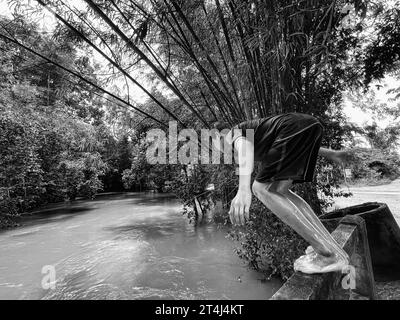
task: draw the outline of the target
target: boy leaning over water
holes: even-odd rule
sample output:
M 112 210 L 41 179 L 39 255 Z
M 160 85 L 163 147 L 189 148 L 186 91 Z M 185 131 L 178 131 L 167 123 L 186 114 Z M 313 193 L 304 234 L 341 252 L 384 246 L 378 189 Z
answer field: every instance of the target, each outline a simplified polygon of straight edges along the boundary
M 226 141 L 232 144 L 238 156 L 239 168 L 239 184 L 237 193 L 232 201 L 229 213 L 231 222 L 236 225 L 243 225 L 249 218 L 249 211 L 252 199 L 252 193 L 281 220 L 292 228 L 310 244 L 305 254 L 295 261 L 294 269 L 308 274 L 333 272 L 345 270 L 349 263 L 349 258 L 347 254 L 336 242 L 331 235 L 323 225 L 307 202 L 289 189 L 293 184 L 312 181 L 315 169 L 318 154 L 338 163 L 343 163 L 349 155 L 344 151 L 337 151 L 321 147 L 323 128 L 322 124 L 313 116 L 300 113 L 287 113 L 249 121 L 243 122 L 233 127 L 225 137 Z M 251 186 L 251 177 L 254 167 L 254 161 L 261 161 L 261 169 Z M 246 130 L 253 130 L 252 138 L 246 137 Z M 216 128 L 221 129 L 226 126 L 217 122 Z

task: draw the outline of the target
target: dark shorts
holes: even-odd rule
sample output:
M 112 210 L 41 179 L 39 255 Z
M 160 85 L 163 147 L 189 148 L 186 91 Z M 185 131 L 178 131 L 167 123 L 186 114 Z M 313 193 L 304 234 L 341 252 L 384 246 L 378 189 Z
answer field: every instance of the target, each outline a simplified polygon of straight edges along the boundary
M 323 126 L 318 122 L 305 128 L 301 131 L 291 136 L 284 135 L 284 130 L 282 130 L 282 134 L 278 134 L 270 149 L 265 156 L 265 160 L 261 160 L 261 167 L 255 181 L 262 183 L 284 180 L 293 180 L 294 183 L 309 182 L 313 180 L 318 153 L 321 143 L 323 132 Z

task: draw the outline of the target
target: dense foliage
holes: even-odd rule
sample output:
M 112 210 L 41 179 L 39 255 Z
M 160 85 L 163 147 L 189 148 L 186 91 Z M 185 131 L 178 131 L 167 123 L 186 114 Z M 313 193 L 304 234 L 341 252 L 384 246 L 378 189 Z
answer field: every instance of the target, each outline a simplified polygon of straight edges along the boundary
M 105 107 L 101 109 L 103 102 L 91 89 L 70 79 L 67 74 L 20 50 L 3 42 L 2 49 L 5 53 L 1 55 L 0 84 L 0 226 L 15 225 L 15 216 L 33 209 L 42 204 L 74 199 L 78 197 L 91 198 L 105 186 L 107 190 L 123 190 L 121 181 L 122 171 L 131 165 L 131 148 L 126 137 L 113 137 L 103 120 Z M 77 69 L 94 77 L 92 65 L 77 53 L 78 49 L 71 47 L 68 43 L 56 42 L 39 32 L 37 25 L 28 23 L 21 17 L 12 21 L 3 19 L 0 23 L 7 24 L 9 31 L 15 36 L 29 41 L 46 50 L 62 63 L 75 65 Z M 111 180 L 117 174 L 116 182 Z

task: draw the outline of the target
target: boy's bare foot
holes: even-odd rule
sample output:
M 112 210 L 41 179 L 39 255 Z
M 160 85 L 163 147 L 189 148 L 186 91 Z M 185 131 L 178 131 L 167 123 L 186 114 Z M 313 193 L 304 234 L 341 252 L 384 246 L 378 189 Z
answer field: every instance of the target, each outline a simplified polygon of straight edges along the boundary
M 305 251 L 306 256 L 307 255 L 313 252 L 315 252 L 314 248 L 312 246 L 308 246 Z
M 297 259 L 294 263 L 294 270 L 302 272 L 308 274 L 322 273 L 335 272 L 342 272 L 347 269 L 349 263 L 348 259 L 343 258 L 341 255 L 335 254 L 329 257 L 325 257 L 314 252 L 310 252 L 308 255 L 304 255 Z

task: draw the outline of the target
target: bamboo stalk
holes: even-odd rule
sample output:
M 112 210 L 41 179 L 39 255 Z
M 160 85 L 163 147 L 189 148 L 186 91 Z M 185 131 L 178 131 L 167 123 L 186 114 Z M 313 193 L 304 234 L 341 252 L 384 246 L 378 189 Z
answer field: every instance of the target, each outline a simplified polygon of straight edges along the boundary
M 52 60 L 30 48 L 16 40 L 6 36 L 0 33 L 0 37 L 17 45 L 21 47 L 31 53 L 56 66 L 65 71 L 69 73 L 102 92 L 107 94 L 126 105 L 130 107 L 148 117 L 163 126 L 168 127 L 168 125 L 148 114 L 144 111 L 132 105 L 119 97 L 104 89 L 87 79 L 83 77 L 76 72 L 67 68 Z
M 231 84 L 232 90 L 234 94 L 237 104 L 237 106 L 234 105 L 236 114 L 238 115 L 238 118 L 242 116 L 242 120 L 245 120 L 246 116 L 241 108 L 241 104 L 237 91 L 236 86 L 234 82 L 230 71 L 226 60 L 221 48 L 220 43 L 214 31 L 210 21 L 208 17 L 208 13 L 203 3 L 202 7 L 206 17 L 207 22 L 211 31 L 218 50 L 218 52 L 225 68 L 226 73 Z
M 170 21 L 166 19 L 171 27 L 176 33 L 180 33 L 183 39 L 187 44 L 184 48 L 195 64 L 197 68 L 203 77 L 212 95 L 216 102 L 219 109 L 228 123 L 233 123 L 230 117 L 229 111 L 225 109 L 225 105 L 221 99 L 226 99 L 224 95 L 220 90 L 218 86 L 214 81 L 207 71 L 202 65 L 196 55 L 193 51 L 189 42 L 184 32 L 174 14 L 170 10 L 170 14 L 176 25 L 179 31 L 178 32 Z
M 229 95 L 229 91 L 217 67 L 205 48 L 202 42 L 195 31 L 185 15 L 182 11 L 180 6 L 177 4 L 175 0 L 170 0 L 174 8 L 175 9 L 187 28 L 193 37 L 195 41 L 204 54 L 211 67 L 219 80 L 225 92 Z M 233 105 L 231 101 L 228 97 L 226 100 L 228 104 L 232 107 L 233 107 Z M 168 0 L 164 0 L 165 3 Z
M 121 38 L 128 46 L 130 48 L 143 59 L 146 63 L 157 75 L 177 96 L 185 105 L 189 107 L 192 112 L 204 123 L 207 128 L 209 125 L 194 108 L 185 98 L 180 91 L 175 88 L 168 80 L 168 79 L 161 70 L 156 67 L 153 63 L 124 33 L 120 30 L 116 24 L 114 24 L 108 16 L 91 0 L 84 0 L 101 18 L 114 32 L 118 34 Z M 183 126 L 183 124 L 179 119 L 179 121 Z M 177 119 L 177 118 L 174 114 L 174 118 Z
M 145 88 L 138 82 L 129 74 L 117 63 L 111 59 L 100 49 L 92 42 L 88 39 L 78 30 L 69 23 L 62 17 L 41 0 L 35 0 L 40 4 L 56 16 L 57 19 L 59 20 L 72 30 L 78 35 L 101 55 L 109 62 L 117 68 L 123 74 L 124 74 L 135 84 L 142 90 L 159 106 L 165 111 L 174 119 L 178 122 L 185 127 L 185 124 L 175 115 L 167 108 L 156 98 Z

